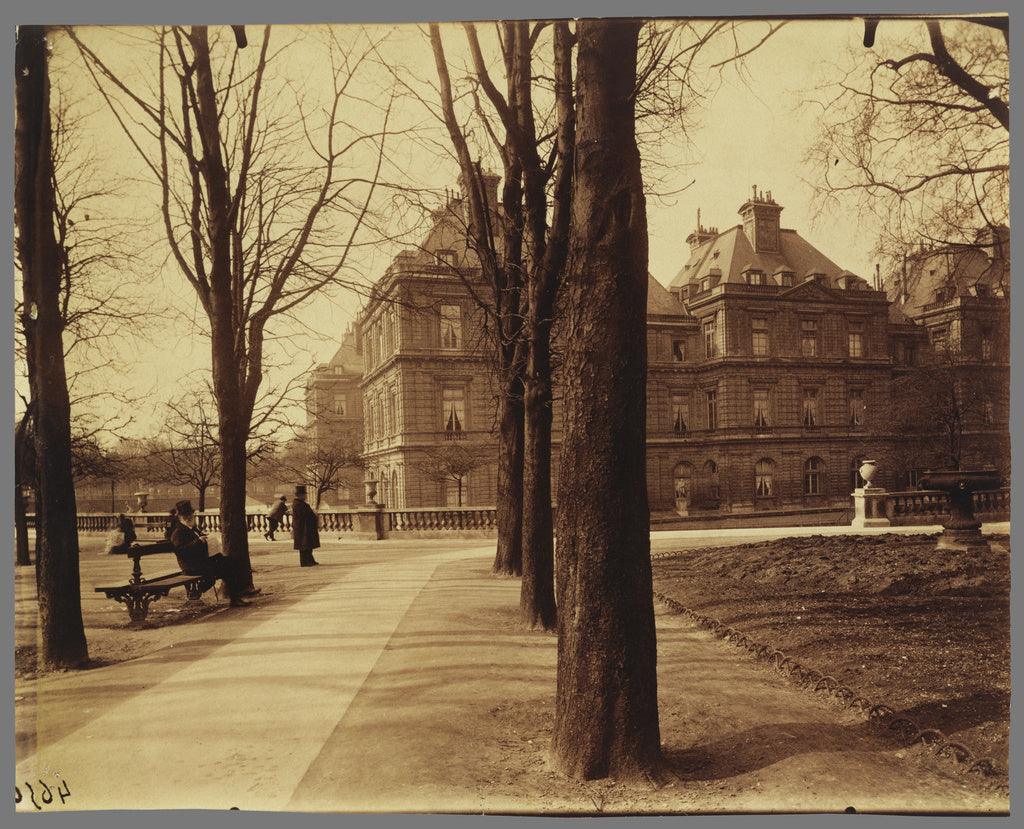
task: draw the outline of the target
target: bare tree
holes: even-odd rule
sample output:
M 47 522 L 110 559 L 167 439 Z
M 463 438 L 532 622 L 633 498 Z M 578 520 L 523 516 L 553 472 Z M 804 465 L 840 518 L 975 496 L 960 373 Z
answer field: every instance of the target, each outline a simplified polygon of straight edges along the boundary
M 70 405 L 62 339 L 64 321 L 60 306 L 61 276 L 60 253 L 55 234 L 55 199 L 53 189 L 53 160 L 46 27 L 24 26 L 18 29 L 16 46 L 15 223 L 23 294 L 22 323 L 25 334 L 27 366 L 35 417 L 34 443 L 40 508 L 37 513 L 39 645 L 38 662 L 43 668 L 72 668 L 84 665 L 89 660 L 81 607 L 76 506 L 71 457 Z
M 473 81 L 478 84 L 494 115 L 488 116 L 478 98 L 475 109 L 493 138 L 505 170 L 504 212 L 500 226 L 506 250 L 512 250 L 517 258 L 502 258 L 503 268 L 516 273 L 518 308 L 506 306 L 506 313 L 514 318 L 505 328 L 516 336 L 505 346 L 512 357 L 506 362 L 515 373 L 515 394 L 522 393 L 522 462 L 505 461 L 506 467 L 523 470 L 514 486 L 521 491 L 521 528 L 515 533 L 521 544 L 521 614 L 526 625 L 553 629 L 556 616 L 553 583 L 553 527 L 550 486 L 553 367 L 551 353 L 555 298 L 565 265 L 571 180 L 573 122 L 571 60 L 573 39 L 567 22 L 530 24 L 525 21 L 511 21 L 498 25 L 507 88 L 504 95 L 492 81 L 475 26 L 464 25 L 474 67 Z M 465 179 L 475 181 L 477 165 L 470 158 L 462 127 L 458 122 L 438 27 L 430 31 L 441 83 L 442 113 Z M 536 114 L 533 50 L 542 32 L 550 25 L 553 30 L 554 89 L 546 113 Z M 504 138 L 499 139 L 490 124 L 491 117 L 500 125 Z M 499 540 L 514 529 L 499 522 Z M 500 549 L 496 570 L 502 571 Z M 554 205 L 549 217 L 549 199 Z
M 471 442 L 451 441 L 425 450 L 423 458 L 415 463 L 421 472 L 430 480 L 446 485 L 452 484 L 456 487 L 457 497 L 457 506 L 463 506 L 463 488 L 466 477 L 476 470 L 490 463 L 492 459 L 492 450 L 487 446 Z
M 279 479 L 303 482 L 314 491 L 314 509 L 319 509 L 324 494 L 340 489 L 361 486 L 361 474 L 357 480 L 355 473 L 366 466 L 362 457 L 362 433 L 351 429 L 339 428 L 321 434 L 308 430 L 284 447 L 281 455 L 269 461 L 269 467 Z
M 567 332 L 564 361 L 564 433 L 560 463 L 557 556 L 558 648 L 553 760 L 558 769 L 576 778 L 659 779 L 662 768 L 657 705 L 656 653 L 645 462 L 647 245 L 646 207 L 634 124 L 639 22 L 626 20 L 596 20 L 578 22 L 575 166 L 569 260 L 564 297 Z
M 206 492 L 220 482 L 221 454 L 217 433 L 216 412 L 210 409 L 211 396 L 197 392 L 190 392 L 178 399 L 167 403 L 168 415 L 163 426 L 164 439 L 153 445 L 151 459 L 152 471 L 171 484 L 192 486 L 196 489 L 199 511 L 206 510 Z
M 483 168 L 473 157 L 462 125 L 456 115 L 452 85 L 439 27 L 434 23 L 430 28 L 431 43 L 438 73 L 441 113 L 453 146 L 467 194 L 469 247 L 476 252 L 485 281 L 492 289 L 493 307 L 484 307 L 492 315 L 499 380 L 497 510 L 498 536 L 494 569 L 496 573 L 519 575 L 522 570 L 523 467 L 524 435 L 523 375 L 526 355 L 521 335 L 523 324 L 523 246 L 521 165 L 515 152 L 500 152 L 504 170 L 500 219 L 496 205 L 487 204 Z M 519 96 L 513 77 L 508 75 L 509 100 Z
M 872 39 L 876 24 L 880 38 L 873 51 L 857 49 L 854 66 L 824 105 L 821 136 L 809 155 L 821 173 L 819 192 L 823 198 L 851 198 L 883 226 L 877 252 L 895 263 L 921 245 L 974 245 L 1008 222 L 1009 132 L 1009 57 L 1007 17 L 992 17 L 967 20 L 883 21 L 868 25 Z
M 916 364 L 903 370 L 895 377 L 889 404 L 884 418 L 897 445 L 897 460 L 910 468 L 946 468 L 961 470 L 965 464 L 996 463 L 1007 471 L 1008 439 L 1004 439 L 1009 403 L 1005 395 L 1009 384 L 992 380 L 994 370 L 977 363 L 955 339 L 921 353 Z
M 323 100 L 307 107 L 300 94 L 289 100 L 294 88 L 268 71 L 273 59 L 270 27 L 265 27 L 259 40 L 242 52 L 227 31 L 197 26 L 158 29 L 151 86 L 134 88 L 74 30 L 68 30 L 94 78 L 160 190 L 165 232 L 173 259 L 193 289 L 206 316 L 210 336 L 214 395 L 217 402 L 222 484 L 221 513 L 225 554 L 233 556 L 240 571 L 251 581 L 245 510 L 246 445 L 263 376 L 264 350 L 271 320 L 280 320 L 323 289 L 343 283 L 348 257 L 367 218 L 381 171 L 389 110 L 380 111 L 381 132 L 369 135 L 352 127 L 350 109 L 371 105 L 356 92 L 357 79 L 374 52 L 375 44 L 340 43 L 333 28 L 328 71 L 330 87 Z M 359 173 L 345 173 L 348 165 L 358 165 Z

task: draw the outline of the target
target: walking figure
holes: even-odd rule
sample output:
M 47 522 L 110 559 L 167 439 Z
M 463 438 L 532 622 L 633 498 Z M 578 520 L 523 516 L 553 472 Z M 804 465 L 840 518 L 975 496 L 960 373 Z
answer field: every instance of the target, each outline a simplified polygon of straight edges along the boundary
M 274 535 L 278 528 L 284 516 L 288 513 L 287 500 L 286 496 L 282 495 L 277 503 L 268 511 L 267 516 L 269 524 L 269 530 L 263 536 L 268 540 L 275 541 Z

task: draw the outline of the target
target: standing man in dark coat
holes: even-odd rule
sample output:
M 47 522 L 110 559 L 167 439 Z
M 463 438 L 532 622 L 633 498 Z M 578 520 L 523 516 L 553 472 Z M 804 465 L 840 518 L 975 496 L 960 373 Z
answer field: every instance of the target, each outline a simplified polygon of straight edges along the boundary
M 197 528 L 195 511 L 188 500 L 177 502 L 175 508 L 179 521 L 171 532 L 170 540 L 182 572 L 187 575 L 204 575 L 223 581 L 229 595 L 231 607 L 247 606 L 251 603 L 242 599 L 240 582 L 234 563 L 228 558 L 220 554 L 210 555 L 206 536 Z
M 314 566 L 320 563 L 313 558 L 312 550 L 320 546 L 318 530 L 318 516 L 306 502 L 306 487 L 302 485 L 296 485 L 292 511 L 293 547 L 300 553 L 300 567 Z

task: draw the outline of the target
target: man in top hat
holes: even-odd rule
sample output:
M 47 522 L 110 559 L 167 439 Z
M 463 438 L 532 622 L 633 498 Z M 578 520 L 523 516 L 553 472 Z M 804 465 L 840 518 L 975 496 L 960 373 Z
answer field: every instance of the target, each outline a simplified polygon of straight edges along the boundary
M 319 564 L 313 557 L 312 550 L 320 546 L 317 515 L 306 502 L 306 485 L 296 485 L 292 509 L 293 547 L 300 553 L 300 567 L 315 566 Z
M 268 531 L 263 536 L 268 540 L 275 541 L 274 535 L 278 528 L 281 521 L 288 511 L 286 495 L 281 495 L 279 501 L 267 512 L 269 527 Z
M 174 507 L 179 521 L 174 527 L 170 537 L 181 571 L 187 575 L 205 575 L 223 581 L 233 607 L 247 606 L 251 603 L 244 600 L 241 594 L 242 588 L 234 563 L 228 558 L 220 554 L 210 555 L 206 536 L 196 527 L 196 514 L 189 500 L 178 501 Z

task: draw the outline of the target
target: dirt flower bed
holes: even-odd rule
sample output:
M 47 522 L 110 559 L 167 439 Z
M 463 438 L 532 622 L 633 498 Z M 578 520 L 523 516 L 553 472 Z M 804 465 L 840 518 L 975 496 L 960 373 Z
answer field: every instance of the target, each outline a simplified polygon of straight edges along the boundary
M 1008 536 L 993 536 L 989 553 L 977 554 L 935 549 L 936 536 L 887 534 L 875 536 L 807 536 L 727 547 L 686 550 L 661 555 L 654 560 L 654 590 L 686 608 L 719 621 L 783 652 L 801 665 L 833 677 L 873 703 L 885 705 L 924 728 L 938 729 L 947 739 L 967 746 L 976 758 L 992 758 L 998 778 L 1006 778 L 1010 717 L 1010 577 Z

